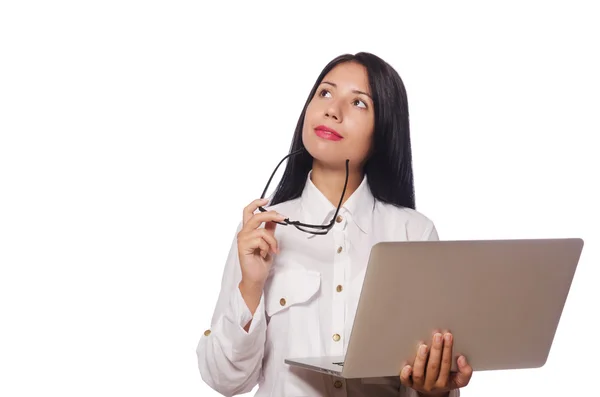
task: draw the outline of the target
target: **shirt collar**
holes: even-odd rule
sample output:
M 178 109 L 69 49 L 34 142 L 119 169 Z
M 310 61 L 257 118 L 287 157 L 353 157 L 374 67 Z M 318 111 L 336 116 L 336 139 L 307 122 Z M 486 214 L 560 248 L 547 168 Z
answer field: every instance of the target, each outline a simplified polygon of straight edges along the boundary
M 314 184 L 311 179 L 311 175 L 312 171 L 309 171 L 300 201 L 301 209 L 300 213 L 303 219 L 298 219 L 300 222 L 312 224 L 325 224 L 329 222 L 335 213 L 336 207 L 322 193 Z M 371 230 L 371 219 L 375 201 L 369 187 L 366 175 L 365 175 L 360 185 L 346 201 L 340 209 L 340 214 L 345 215 L 358 226 L 361 231 L 368 234 Z M 312 236 L 307 233 L 307 236 Z

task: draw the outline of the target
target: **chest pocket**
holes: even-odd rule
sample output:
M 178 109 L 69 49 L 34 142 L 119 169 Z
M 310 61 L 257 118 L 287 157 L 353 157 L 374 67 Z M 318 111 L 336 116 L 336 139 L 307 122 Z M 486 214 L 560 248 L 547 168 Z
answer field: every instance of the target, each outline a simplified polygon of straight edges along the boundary
M 288 266 L 275 268 L 272 275 L 266 282 L 264 292 L 265 296 L 265 309 L 268 324 L 266 352 L 271 352 L 272 365 L 281 365 L 286 358 L 292 358 L 321 355 L 319 307 L 318 299 L 321 282 L 321 274 L 316 271 L 308 270 L 304 267 L 287 264 Z M 300 376 L 290 367 L 285 364 L 277 374 L 276 387 L 283 392 L 279 395 L 292 396 L 304 396 L 315 395 L 306 378 L 305 374 Z
M 268 316 L 270 317 L 287 312 L 293 308 L 308 303 L 317 293 L 320 287 L 321 279 L 319 272 L 298 268 L 284 269 L 276 269 L 272 276 L 267 282 L 265 286 L 265 309 Z

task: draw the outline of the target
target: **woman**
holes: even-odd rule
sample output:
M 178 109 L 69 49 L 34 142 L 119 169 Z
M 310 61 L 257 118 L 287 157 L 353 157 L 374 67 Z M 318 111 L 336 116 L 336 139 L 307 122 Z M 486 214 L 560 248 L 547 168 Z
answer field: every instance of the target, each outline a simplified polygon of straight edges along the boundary
M 413 367 L 407 365 L 396 378 L 346 380 L 285 365 L 286 357 L 339 356 L 345 352 L 371 247 L 379 241 L 438 240 L 435 224 L 415 209 L 407 98 L 402 80 L 395 70 L 380 58 L 368 53 L 338 56 L 324 68 L 311 91 L 298 121 L 284 174 L 271 201 L 259 198 L 246 207 L 225 267 L 222 284 L 211 327 L 200 340 L 197 351 L 201 376 L 209 386 L 226 396 L 248 393 L 258 384 L 257 396 L 455 396 L 470 380 L 472 370 L 463 356 L 458 359 L 459 373 L 451 374 L 452 334 L 436 333 L 430 343 L 419 345 Z

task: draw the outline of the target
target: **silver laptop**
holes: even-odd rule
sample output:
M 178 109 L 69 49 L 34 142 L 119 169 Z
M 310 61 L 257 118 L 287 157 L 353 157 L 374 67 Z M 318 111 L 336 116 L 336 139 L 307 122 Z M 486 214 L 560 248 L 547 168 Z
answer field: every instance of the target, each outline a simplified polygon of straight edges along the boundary
M 344 378 L 362 378 L 398 376 L 405 363 L 413 363 L 419 340 L 430 344 L 433 329 L 449 329 L 454 336 L 453 361 L 452 371 L 456 371 L 456 360 L 460 353 L 464 354 L 475 371 L 534 368 L 542 367 L 547 360 L 583 247 L 583 239 L 563 239 L 390 242 L 377 243 L 372 248 L 354 322 L 345 357 L 286 358 L 285 363 Z

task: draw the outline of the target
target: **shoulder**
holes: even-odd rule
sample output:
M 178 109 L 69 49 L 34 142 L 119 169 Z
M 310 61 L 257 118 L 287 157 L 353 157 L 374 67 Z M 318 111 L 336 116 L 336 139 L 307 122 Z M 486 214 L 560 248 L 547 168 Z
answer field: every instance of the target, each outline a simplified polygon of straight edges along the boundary
M 394 205 L 381 202 L 376 199 L 375 204 L 374 212 L 377 219 L 376 222 L 380 222 L 386 224 L 388 228 L 400 228 L 404 229 L 408 240 L 438 240 L 438 236 L 436 227 L 433 221 L 428 216 L 414 209 L 405 207 L 399 207 Z

